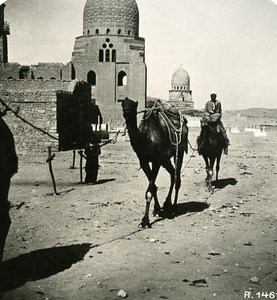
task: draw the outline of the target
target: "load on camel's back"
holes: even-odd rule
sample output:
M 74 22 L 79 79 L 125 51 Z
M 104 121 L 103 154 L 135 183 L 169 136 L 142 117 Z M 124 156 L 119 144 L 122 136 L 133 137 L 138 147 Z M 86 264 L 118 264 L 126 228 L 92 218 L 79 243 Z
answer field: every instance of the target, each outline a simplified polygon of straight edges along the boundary
M 9 214 L 10 204 L 8 197 L 10 187 L 11 177 L 17 172 L 18 166 L 18 159 L 16 154 L 14 140 L 13 135 L 9 128 L 5 122 L 2 117 L 6 114 L 6 110 L 0 112 L 0 263 L 2 262 L 4 249 L 6 238 L 8 234 L 11 222 Z

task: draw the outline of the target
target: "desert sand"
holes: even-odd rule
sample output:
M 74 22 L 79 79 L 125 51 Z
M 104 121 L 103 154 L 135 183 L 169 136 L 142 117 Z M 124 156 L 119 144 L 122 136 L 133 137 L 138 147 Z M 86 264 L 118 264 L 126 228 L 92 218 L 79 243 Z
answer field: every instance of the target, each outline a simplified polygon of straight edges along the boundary
M 205 168 L 203 158 L 193 149 L 185 156 L 182 171 L 182 184 L 179 195 L 178 214 L 174 219 L 164 219 L 151 216 L 152 228 L 140 229 L 138 225 L 143 215 L 145 204 L 144 195 L 147 185 L 147 180 L 129 143 L 121 135 L 116 143 L 103 147 L 100 159 L 99 183 L 95 185 L 80 184 L 79 159 L 74 170 L 69 168 L 72 163 L 72 151 L 56 153 L 53 163 L 53 167 L 59 195 L 54 195 L 48 167 L 46 163 L 47 153 L 19 156 L 19 172 L 13 177 L 10 195 L 12 224 L 6 245 L 0 283 L 1 299 L 12 300 L 34 299 L 71 300 L 111 300 L 126 297 L 137 300 L 146 299 L 201 300 L 277 299 L 277 238 L 276 234 L 277 214 L 276 189 L 277 173 L 277 130 L 268 131 L 267 137 L 255 137 L 253 133 L 241 131 L 237 134 L 229 134 L 231 144 L 228 155 L 222 155 L 219 183 L 215 183 L 214 194 L 205 190 Z M 169 184 L 169 175 L 161 169 L 157 182 L 160 204 L 164 202 Z M 194 146 L 200 128 L 191 128 L 189 134 L 190 143 Z

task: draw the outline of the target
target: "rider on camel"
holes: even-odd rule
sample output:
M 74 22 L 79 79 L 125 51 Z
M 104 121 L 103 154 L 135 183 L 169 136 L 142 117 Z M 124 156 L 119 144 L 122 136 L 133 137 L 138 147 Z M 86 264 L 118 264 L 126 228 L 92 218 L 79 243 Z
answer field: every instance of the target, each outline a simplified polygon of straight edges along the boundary
M 205 106 L 204 111 L 204 116 L 202 122 L 208 121 L 210 123 L 216 123 L 217 125 L 217 132 L 220 132 L 222 137 L 224 141 L 224 154 L 228 155 L 228 150 L 229 140 L 225 129 L 223 124 L 221 120 L 222 115 L 222 111 L 221 102 L 215 98 L 217 98 L 217 95 L 213 92 L 210 96 L 211 100 L 208 101 Z

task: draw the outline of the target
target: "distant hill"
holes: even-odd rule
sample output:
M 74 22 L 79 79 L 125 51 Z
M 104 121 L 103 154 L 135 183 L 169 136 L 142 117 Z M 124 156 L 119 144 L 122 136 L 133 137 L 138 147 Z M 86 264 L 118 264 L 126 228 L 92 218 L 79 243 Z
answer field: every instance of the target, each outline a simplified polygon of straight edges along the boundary
M 227 113 L 233 116 L 240 114 L 241 116 L 254 117 L 252 118 L 256 117 L 256 118 L 260 117 L 273 118 L 277 118 L 277 109 L 259 108 L 247 108 L 249 109 L 238 110 L 234 110 L 230 111 L 230 110 L 225 111 L 225 113 Z

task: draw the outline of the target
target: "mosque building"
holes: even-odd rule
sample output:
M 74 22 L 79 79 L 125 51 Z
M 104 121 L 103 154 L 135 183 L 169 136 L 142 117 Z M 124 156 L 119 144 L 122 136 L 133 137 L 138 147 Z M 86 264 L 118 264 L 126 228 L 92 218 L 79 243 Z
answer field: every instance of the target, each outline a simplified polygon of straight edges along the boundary
M 190 89 L 190 78 L 188 72 L 181 66 L 173 73 L 171 83 L 171 88 L 169 91 L 169 102 L 174 104 L 184 113 L 194 109 L 194 103 L 192 99 L 192 92 Z
M 26 66 L 22 66 L 17 63 L 8 63 L 7 35 L 9 34 L 9 25 L 4 20 L 4 12 L 5 4 L 0 6 L 0 80 L 18 80 L 25 79 L 23 84 L 28 85 L 32 81 L 70 81 L 76 79 L 88 82 L 91 86 L 91 98 L 95 99 L 100 108 L 106 123 L 110 120 L 120 118 L 121 114 L 121 102 L 126 96 L 139 102 L 139 109 L 145 108 L 146 99 L 146 75 L 147 71 L 145 61 L 145 39 L 139 36 L 139 12 L 137 4 L 135 0 L 87 0 L 83 12 L 83 31 L 82 35 L 76 38 L 71 60 L 68 64 L 56 63 L 38 63 L 38 65 Z M 32 88 L 35 83 L 31 83 Z M 58 85 L 53 82 L 53 86 Z M 51 86 L 51 82 L 47 85 Z

